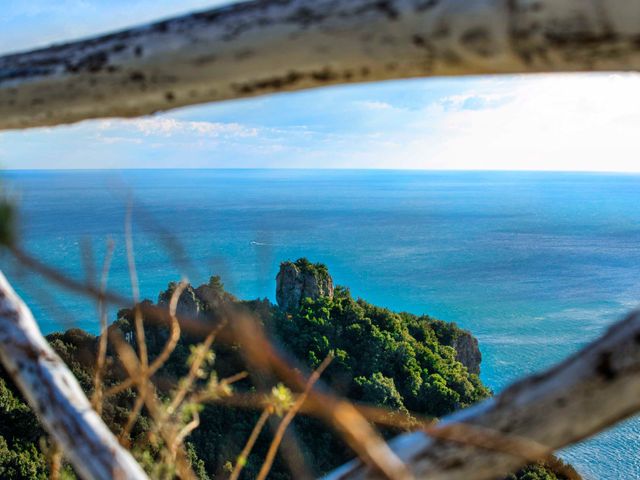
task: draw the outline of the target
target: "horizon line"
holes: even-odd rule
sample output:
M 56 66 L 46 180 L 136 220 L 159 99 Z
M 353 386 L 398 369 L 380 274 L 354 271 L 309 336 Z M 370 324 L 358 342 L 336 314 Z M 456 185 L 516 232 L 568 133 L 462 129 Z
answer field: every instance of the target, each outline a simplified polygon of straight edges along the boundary
M 497 173 L 546 173 L 569 174 L 607 174 L 640 175 L 640 170 L 568 170 L 560 169 L 556 170 L 534 169 L 479 169 L 415 168 L 395 168 L 377 167 L 361 168 L 335 167 L 331 168 L 321 167 L 134 167 L 130 168 L 124 167 L 111 168 L 113 167 L 65 168 L 0 168 L 0 180 L 3 173 L 50 172 L 101 172 L 154 171 L 233 171 L 322 171 L 386 171 L 401 172 L 470 173 L 476 172 Z

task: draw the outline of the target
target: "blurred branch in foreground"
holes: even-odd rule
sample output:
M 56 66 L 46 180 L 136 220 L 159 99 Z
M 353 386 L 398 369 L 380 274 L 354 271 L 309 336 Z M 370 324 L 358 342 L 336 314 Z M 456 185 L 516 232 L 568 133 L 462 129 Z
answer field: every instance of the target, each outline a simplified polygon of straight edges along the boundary
M 428 76 L 586 71 L 637 71 L 640 67 L 640 10 L 636 1 L 578 0 L 499 1 L 481 0 L 304 0 L 282 1 L 263 0 L 233 4 L 98 37 L 33 51 L 0 57 L 0 129 L 33 127 L 74 122 L 90 118 L 140 116 L 187 105 L 331 85 Z
M 31 405 L 46 429 L 60 446 L 78 473 L 85 478 L 98 479 L 122 478 L 145 479 L 146 475 L 127 450 L 121 447 L 90 404 L 73 375 L 43 337 L 30 311 L 15 293 L 2 273 L 0 273 L 0 360 Z

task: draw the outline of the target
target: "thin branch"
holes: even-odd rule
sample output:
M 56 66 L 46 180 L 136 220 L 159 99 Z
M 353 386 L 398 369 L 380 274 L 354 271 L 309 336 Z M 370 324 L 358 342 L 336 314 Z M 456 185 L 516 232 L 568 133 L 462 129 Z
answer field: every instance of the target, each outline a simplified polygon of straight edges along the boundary
M 266 407 L 262 412 L 251 433 L 248 440 L 239 456 L 237 457 L 235 466 L 229 479 L 230 480 L 237 480 L 244 467 L 255 444 L 259 435 L 263 429 L 270 415 L 270 407 Z
M 140 301 L 139 282 L 135 262 L 135 258 L 133 242 L 132 223 L 133 204 L 129 203 L 127 209 L 125 219 L 125 239 L 128 267 L 134 304 L 134 320 L 137 348 L 138 346 L 138 353 L 143 371 L 142 376 L 146 375 L 146 371 L 148 367 L 148 355 L 145 337 L 143 317 L 138 305 Z
M 175 348 L 180 338 L 181 331 L 179 322 L 176 315 L 177 303 L 182 293 L 188 284 L 182 280 L 175 288 L 170 300 L 169 311 L 169 316 L 171 320 L 170 335 L 162 351 L 154 360 L 148 368 L 147 373 L 148 377 L 153 376 L 166 362 Z M 133 386 L 134 382 L 133 377 L 129 377 L 120 383 L 108 389 L 105 395 L 110 396 L 117 394 Z
M 309 399 L 314 401 L 321 418 L 334 427 L 356 454 L 369 465 L 383 472 L 390 478 L 411 478 L 406 467 L 396 454 L 391 450 L 382 437 L 349 401 L 330 394 L 320 393 L 313 388 L 309 393 Z M 243 315 L 237 315 L 231 325 L 233 329 L 233 336 L 241 341 L 242 351 L 251 366 L 268 374 L 273 372 L 297 390 L 305 390 L 307 381 L 300 371 L 290 367 L 298 365 L 295 359 L 288 358 L 276 349 L 266 336 L 258 323 Z
M 317 369 L 312 374 L 306 384 L 305 389 L 285 415 L 279 425 L 269 449 L 265 460 L 262 465 L 258 475 L 257 480 L 265 480 L 274 462 L 277 451 L 284 435 L 285 431 L 308 397 L 309 393 L 324 371 L 329 365 L 333 359 L 333 355 L 328 355 Z
M 189 398 L 189 403 L 199 403 L 216 401 L 227 397 L 221 397 L 217 391 L 214 396 L 210 391 L 206 390 L 198 391 L 194 392 Z M 225 390 L 229 386 L 235 383 L 248 377 L 248 372 L 243 371 L 225 378 L 219 382 L 219 386 L 218 390 Z
M 352 403 L 353 407 L 368 421 L 383 427 L 400 430 L 422 431 L 435 438 L 471 445 L 486 449 L 510 454 L 532 461 L 536 461 L 547 456 L 552 452 L 547 447 L 529 439 L 501 433 L 489 428 L 468 424 L 456 424 L 446 429 L 439 428 L 437 419 L 422 416 L 413 412 L 407 414 L 375 406 Z M 249 409 L 261 409 L 264 403 L 263 394 L 235 392 L 233 396 L 203 401 L 212 401 L 219 404 L 231 407 Z M 326 418 L 325 408 L 320 408 L 318 404 L 323 397 L 316 394 L 316 398 L 307 398 L 300 407 L 298 413 L 319 418 Z
M 176 435 L 170 450 L 173 457 L 175 457 L 178 449 L 183 443 L 184 439 L 194 431 L 200 424 L 200 418 L 197 410 L 194 410 L 192 420 L 180 430 L 180 432 Z
M 93 407 L 100 416 L 103 405 L 103 377 L 106 360 L 108 342 L 107 333 L 108 322 L 107 315 L 107 306 L 101 298 L 98 302 L 98 307 L 100 322 L 100 333 L 98 349 L 96 360 L 96 366 L 94 380 L 94 390 L 91 401 Z M 105 255 L 100 282 L 100 287 L 102 292 L 106 291 L 109 274 L 114 248 L 114 242 L 110 239 L 107 243 L 107 251 Z
M 145 403 L 146 390 L 144 384 L 141 386 L 133 406 L 130 411 L 125 424 L 119 436 L 120 443 L 126 448 L 130 448 L 130 441 L 129 437 L 132 430 Z
M 144 399 L 145 406 L 156 424 L 158 430 L 164 442 L 168 447 L 173 445 L 174 437 L 173 433 L 166 427 L 163 421 L 164 415 L 162 406 L 158 402 L 154 386 L 150 381 L 137 381 L 136 385 L 139 391 L 140 397 Z M 110 331 L 110 338 L 115 347 L 125 369 L 130 376 L 138 379 L 142 370 L 139 360 L 131 346 L 124 340 L 118 331 Z M 188 479 L 195 478 L 187 455 L 183 448 L 178 448 L 175 457 L 176 468 L 181 478 Z
M 170 331 L 170 335 L 162 351 L 153 361 L 149 368 L 149 375 L 153 375 L 156 371 L 162 367 L 168 359 L 175 348 L 180 338 L 181 331 L 179 322 L 177 318 L 177 305 L 182 294 L 188 285 L 186 281 L 182 280 L 175 288 L 171 296 L 169 306 L 169 315 L 171 322 Z
M 190 391 L 194 382 L 196 381 L 199 376 L 199 372 L 208 352 L 209 352 L 215 336 L 215 332 L 211 332 L 202 344 L 198 346 L 198 352 L 192 362 L 187 376 L 180 382 L 179 387 L 167 409 L 168 414 L 171 415 L 176 412 L 179 406 Z

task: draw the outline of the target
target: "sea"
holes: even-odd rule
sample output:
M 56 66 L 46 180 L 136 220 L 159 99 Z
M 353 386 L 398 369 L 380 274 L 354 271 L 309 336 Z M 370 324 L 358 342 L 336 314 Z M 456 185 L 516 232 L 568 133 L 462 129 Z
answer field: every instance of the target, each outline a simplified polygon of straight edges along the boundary
M 114 243 L 114 258 L 109 277 L 109 288 L 130 296 L 131 289 L 125 251 L 125 213 L 131 207 L 136 268 L 142 297 L 154 300 L 167 283 L 185 277 L 195 284 L 206 282 L 211 275 L 220 275 L 228 290 L 243 299 L 266 297 L 275 302 L 275 278 L 280 262 L 301 257 L 327 264 L 336 284 L 348 286 L 353 295 L 391 309 L 435 316 L 470 330 L 478 338 L 483 357 L 481 379 L 497 393 L 522 376 L 549 368 L 599 336 L 606 328 L 640 303 L 640 175 L 620 174 L 525 172 L 457 172 L 360 170 L 211 170 L 0 171 L 0 188 L 18 204 L 18 232 L 22 246 L 34 256 L 77 279 L 94 281 L 99 276 L 109 241 Z M 99 324 L 95 303 L 50 283 L 20 266 L 6 253 L 0 255 L 1 268 L 31 307 L 44 333 L 76 326 L 96 332 Z M 560 454 L 589 479 L 640 479 L 640 419 L 632 419 Z

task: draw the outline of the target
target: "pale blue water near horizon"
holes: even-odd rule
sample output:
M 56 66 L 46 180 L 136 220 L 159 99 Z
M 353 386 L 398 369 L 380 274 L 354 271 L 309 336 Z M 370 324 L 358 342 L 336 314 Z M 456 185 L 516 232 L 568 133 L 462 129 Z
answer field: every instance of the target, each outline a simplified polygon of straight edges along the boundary
M 81 246 L 92 244 L 94 261 L 102 260 L 107 236 L 116 240 L 116 253 L 109 285 L 125 294 L 130 289 L 124 251 L 123 227 L 128 191 L 134 195 L 135 248 L 142 295 L 153 300 L 166 284 L 186 272 L 193 283 L 204 282 L 212 273 L 220 274 L 229 290 L 242 298 L 267 297 L 274 301 L 275 276 L 280 261 L 304 256 L 327 264 L 337 283 L 349 286 L 354 295 L 393 309 L 428 314 L 460 324 L 478 336 L 483 356 L 481 379 L 497 392 L 521 376 L 548 367 L 597 337 L 606 327 L 640 303 L 640 175 L 574 173 L 278 170 L 132 170 L 128 171 L 2 171 L 3 184 L 19 201 L 22 239 L 29 252 L 81 279 L 86 275 Z M 640 422 L 637 418 L 563 453 L 587 478 L 640 478 Z M 95 305 L 47 284 L 19 269 L 7 255 L 0 257 L 2 268 L 28 301 L 45 333 L 76 325 L 96 332 Z M 167 248 L 165 230 L 176 232 L 186 250 L 190 264 L 178 261 L 175 249 Z

